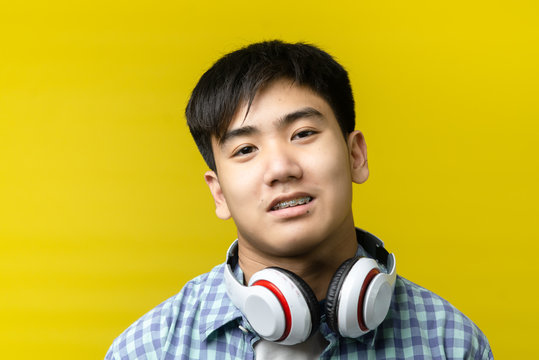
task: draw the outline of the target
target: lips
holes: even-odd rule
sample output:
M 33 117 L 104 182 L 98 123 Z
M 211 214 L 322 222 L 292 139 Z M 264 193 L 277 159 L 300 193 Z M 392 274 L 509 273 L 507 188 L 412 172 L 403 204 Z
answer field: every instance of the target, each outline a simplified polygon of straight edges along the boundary
M 293 207 L 306 204 L 312 201 L 313 197 L 309 195 L 305 194 L 292 194 L 288 196 L 279 197 L 273 200 L 268 210 L 269 211 L 275 211 Z

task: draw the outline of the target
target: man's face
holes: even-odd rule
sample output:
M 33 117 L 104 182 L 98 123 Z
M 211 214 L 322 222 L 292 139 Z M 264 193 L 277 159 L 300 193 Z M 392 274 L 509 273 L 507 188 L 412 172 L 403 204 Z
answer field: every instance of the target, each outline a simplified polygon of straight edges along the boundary
M 354 132 L 345 140 L 334 114 L 327 102 L 308 88 L 295 85 L 286 80 L 279 80 L 258 92 L 245 118 L 246 106 L 240 107 L 221 143 L 213 139 L 213 150 L 218 174 L 208 171 L 205 176 L 215 201 L 217 215 L 224 219 L 232 217 L 237 227 L 240 245 L 248 246 L 262 254 L 281 257 L 286 257 L 306 254 L 341 231 L 343 227 L 353 227 L 351 206 L 352 196 L 352 181 L 364 182 L 368 175 L 365 144 L 361 132 Z

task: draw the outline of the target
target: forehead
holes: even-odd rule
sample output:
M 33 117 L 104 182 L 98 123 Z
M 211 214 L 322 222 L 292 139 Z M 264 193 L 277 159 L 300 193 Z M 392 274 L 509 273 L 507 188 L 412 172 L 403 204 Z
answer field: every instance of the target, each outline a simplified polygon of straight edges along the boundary
M 228 127 L 227 132 L 239 128 L 246 126 L 271 126 L 288 114 L 296 112 L 302 109 L 312 109 L 318 111 L 324 118 L 336 120 L 332 110 L 328 103 L 318 94 L 308 87 L 295 84 L 293 81 L 286 79 L 281 79 L 273 82 L 258 91 L 250 104 L 248 102 L 244 102 L 239 106 Z

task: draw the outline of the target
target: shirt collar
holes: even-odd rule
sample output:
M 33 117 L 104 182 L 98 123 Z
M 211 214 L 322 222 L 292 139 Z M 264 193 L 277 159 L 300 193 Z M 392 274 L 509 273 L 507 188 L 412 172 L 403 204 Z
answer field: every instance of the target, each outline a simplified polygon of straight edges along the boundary
M 226 292 L 226 288 L 224 280 L 224 270 L 225 264 L 221 264 L 212 271 L 214 275 L 207 284 L 208 289 L 212 289 L 204 299 L 201 299 L 200 320 L 199 330 L 203 342 L 215 331 L 228 324 L 242 318 L 241 312 L 232 303 Z M 235 276 L 239 279 L 243 279 L 243 273 L 238 265 L 234 270 Z

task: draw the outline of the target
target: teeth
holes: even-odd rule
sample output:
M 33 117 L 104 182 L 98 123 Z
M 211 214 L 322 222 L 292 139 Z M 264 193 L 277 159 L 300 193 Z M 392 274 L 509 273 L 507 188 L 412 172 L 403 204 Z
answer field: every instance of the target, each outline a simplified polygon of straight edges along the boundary
M 302 205 L 307 203 L 311 201 L 313 199 L 309 196 L 305 196 L 307 197 L 303 197 L 286 201 L 281 202 L 276 205 L 271 209 L 273 210 L 278 210 L 299 205 Z

